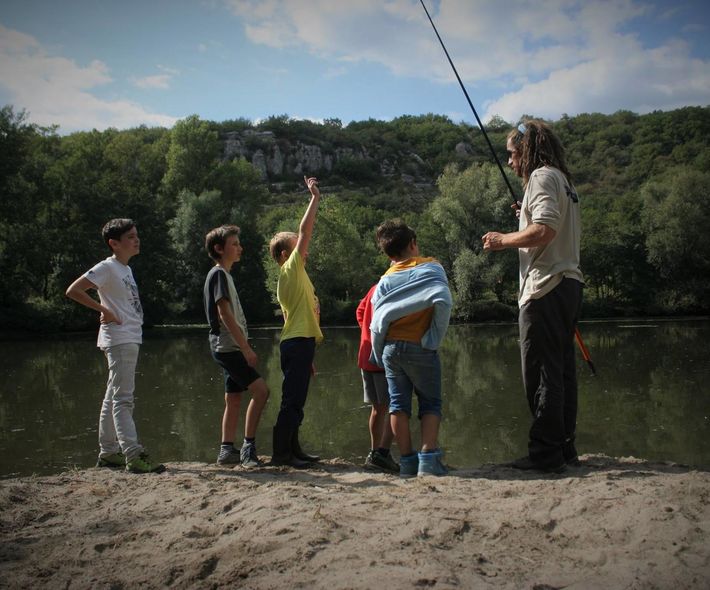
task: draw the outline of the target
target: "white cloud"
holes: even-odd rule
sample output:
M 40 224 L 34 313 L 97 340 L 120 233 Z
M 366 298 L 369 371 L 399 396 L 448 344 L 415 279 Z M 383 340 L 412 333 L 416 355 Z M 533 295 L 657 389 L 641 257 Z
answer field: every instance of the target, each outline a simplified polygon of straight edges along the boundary
M 706 61 L 690 58 L 685 43 L 675 42 L 647 51 L 623 53 L 619 51 L 564 69 L 551 72 L 547 78 L 538 82 L 526 84 L 487 105 L 485 119 L 497 114 L 509 121 L 515 121 L 522 113 L 532 112 L 545 118 L 558 118 L 563 112 L 572 115 L 584 112 L 613 112 L 622 109 L 643 113 L 655 110 L 669 110 L 688 105 L 710 105 L 710 64 Z
M 641 0 L 540 0 L 534 3 L 527 0 L 426 0 L 427 6 L 465 85 L 490 89 L 487 116 L 499 114 L 510 121 L 530 112 L 555 118 L 563 114 L 590 111 L 612 112 L 622 108 L 643 112 L 655 109 L 668 109 L 687 104 L 710 104 L 710 61 L 693 59 L 688 48 L 669 40 L 651 47 L 640 42 L 640 32 L 633 32 L 638 19 L 650 16 L 659 9 Z M 360 0 L 346 3 L 329 0 L 223 0 L 242 23 L 251 42 L 279 48 L 302 47 L 325 60 L 343 64 L 361 62 L 377 63 L 399 76 L 427 78 L 444 84 L 457 83 L 418 0 Z
M 175 75 L 179 74 L 178 70 L 164 66 L 158 65 L 158 69 L 162 71 L 162 74 L 157 74 L 140 78 L 132 78 L 131 80 L 134 85 L 140 88 L 149 89 L 169 89 L 171 81 Z
M 158 75 L 148 76 L 141 78 L 133 78 L 132 81 L 135 86 L 146 89 L 154 88 L 161 89 L 168 89 L 170 86 L 171 75 L 167 74 L 156 74 Z
M 172 126 L 177 118 L 161 114 L 148 112 L 140 104 L 127 100 L 103 100 L 91 93 L 94 88 L 113 82 L 108 67 L 103 62 L 95 60 L 83 67 L 66 58 L 49 54 L 37 40 L 30 36 L 0 25 L 0 86 L 10 102 L 18 109 L 28 110 L 30 121 L 41 125 L 58 124 L 63 132 L 89 128 L 104 129 L 109 127 L 126 128 L 142 124 L 165 126 Z
M 415 6 L 411 0 L 361 0 L 349 3 L 326 0 L 271 0 L 264 2 L 257 0 L 224 0 L 234 14 L 243 20 L 246 34 L 252 42 L 278 48 L 304 46 L 313 53 L 322 57 L 344 62 L 367 61 L 382 63 L 396 73 L 411 75 L 417 68 L 411 64 L 412 52 L 410 41 L 420 33 L 426 34 L 425 22 L 416 18 Z

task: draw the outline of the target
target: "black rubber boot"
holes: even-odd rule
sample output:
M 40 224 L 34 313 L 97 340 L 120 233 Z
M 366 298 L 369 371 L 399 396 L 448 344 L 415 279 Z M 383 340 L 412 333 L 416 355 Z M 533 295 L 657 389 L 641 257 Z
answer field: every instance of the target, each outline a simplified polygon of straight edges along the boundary
M 294 456 L 291 448 L 292 430 L 283 427 L 274 426 L 273 431 L 273 451 L 271 465 L 284 465 L 296 468 L 304 468 L 309 466 L 309 463 Z
M 304 451 L 301 447 L 299 441 L 299 429 L 297 428 L 292 432 L 291 445 L 291 450 L 294 457 L 303 461 L 316 462 L 320 460 L 320 456 L 309 454 Z

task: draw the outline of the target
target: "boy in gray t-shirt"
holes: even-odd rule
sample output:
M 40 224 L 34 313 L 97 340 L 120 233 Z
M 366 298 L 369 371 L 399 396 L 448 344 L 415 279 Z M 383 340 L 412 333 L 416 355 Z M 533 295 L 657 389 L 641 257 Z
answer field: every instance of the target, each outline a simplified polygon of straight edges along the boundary
M 241 259 L 242 249 L 239 238 L 239 228 L 234 225 L 224 225 L 210 231 L 206 236 L 205 247 L 215 264 L 206 277 L 203 294 L 205 311 L 210 330 L 209 339 L 212 356 L 224 372 L 225 394 L 225 408 L 221 425 L 222 441 L 217 460 L 219 464 L 241 464 L 247 468 L 262 465 L 256 453 L 256 430 L 269 393 L 266 383 L 256 370 L 258 358 L 249 344 L 246 320 L 230 271 L 231 267 Z M 240 451 L 235 450 L 234 443 L 239 416 L 242 391 L 249 391 L 252 396 L 246 411 L 243 443 Z
M 134 222 L 129 219 L 113 219 L 103 227 L 102 234 L 113 255 L 100 262 L 74 281 L 65 292 L 67 296 L 81 304 L 100 313 L 100 326 L 97 345 L 104 353 L 108 363 L 109 375 L 99 420 L 99 441 L 100 449 L 97 467 L 124 467 L 129 471 L 137 473 L 161 472 L 165 470 L 164 465 L 151 462 L 143 447 L 139 442 L 133 417 L 135 378 L 135 372 L 142 335 L 143 312 L 134 278 L 128 261 L 140 251 L 140 242 Z M 90 296 L 87 291 L 93 289 L 98 291 L 99 302 Z

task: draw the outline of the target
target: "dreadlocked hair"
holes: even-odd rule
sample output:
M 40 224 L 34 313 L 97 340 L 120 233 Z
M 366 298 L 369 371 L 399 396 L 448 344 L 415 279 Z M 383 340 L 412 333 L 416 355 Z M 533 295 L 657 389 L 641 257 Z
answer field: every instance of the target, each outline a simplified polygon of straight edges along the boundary
M 522 178 L 526 185 L 533 171 L 544 166 L 550 166 L 559 169 L 571 185 L 572 181 L 571 175 L 567 167 L 565 157 L 565 151 L 559 139 L 554 133 L 548 124 L 539 120 L 527 120 L 508 134 L 508 139 L 513 142 L 520 156 Z

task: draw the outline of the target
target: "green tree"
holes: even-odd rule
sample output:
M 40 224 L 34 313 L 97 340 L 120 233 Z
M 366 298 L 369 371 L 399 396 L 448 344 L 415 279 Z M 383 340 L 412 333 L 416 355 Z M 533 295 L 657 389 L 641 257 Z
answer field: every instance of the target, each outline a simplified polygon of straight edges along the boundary
M 642 203 L 638 192 L 630 192 L 622 195 L 599 195 L 587 196 L 580 194 L 582 214 L 581 264 L 585 282 L 585 308 L 597 315 L 602 314 L 627 315 L 649 312 L 652 301 L 648 294 L 655 289 L 655 273 L 647 259 L 644 227 L 639 221 Z
M 43 187 L 42 179 L 50 144 L 55 137 L 52 130 L 45 130 L 28 123 L 25 111 L 15 112 L 11 106 L 5 106 L 0 111 L 0 211 L 0 269 L 3 279 L 0 289 L 0 319 L 4 325 L 21 326 L 27 321 L 29 299 L 46 296 L 46 284 L 44 279 L 50 271 L 47 248 L 49 244 L 44 233 L 43 219 L 49 198 Z
M 707 192 L 710 174 L 685 167 L 671 169 L 667 174 L 648 182 L 642 188 L 644 203 L 643 219 L 646 229 L 646 244 L 649 260 L 660 277 L 658 292 L 661 304 L 667 311 L 696 313 L 707 310 L 710 293 L 710 258 L 706 255 L 710 248 L 710 235 L 707 230 L 710 219 L 710 198 Z
M 296 229 L 303 208 L 301 179 L 279 178 L 279 194 L 271 193 L 246 162 L 221 162 L 221 135 L 233 131 L 247 134 L 245 143 L 276 142 L 284 156 L 298 143 L 317 146 L 333 163 L 330 178 L 323 169 L 322 187 L 347 183 L 347 189 L 333 187 L 324 201 L 312 248 L 312 275 L 323 300 L 324 322 L 350 321 L 353 304 L 387 264 L 373 244 L 374 228 L 386 218 L 401 216 L 417 230 L 422 253 L 440 258 L 450 276 L 459 319 L 499 317 L 516 303 L 517 263 L 514 252 L 491 255 L 481 252 L 480 235 L 491 229 L 513 230 L 515 223 L 504 186 L 480 129 L 433 114 L 343 123 L 333 118 L 321 124 L 277 115 L 256 125 L 242 118 L 216 123 L 189 116 L 170 129 L 144 128 L 82 132 L 59 137 L 54 127 L 44 128 L 29 123 L 25 113 L 7 105 L 0 110 L 0 273 L 0 318 L 4 325 L 45 329 L 95 326 L 96 316 L 67 301 L 63 294 L 68 282 L 108 253 L 99 230 L 109 217 L 133 217 L 139 226 L 143 252 L 132 262 L 149 324 L 173 317 L 202 319 L 200 286 L 209 261 L 201 250 L 205 231 L 224 222 L 239 224 L 246 255 L 234 272 L 250 321 L 274 320 L 265 282 L 275 289 L 274 264 L 264 258 L 267 240 L 276 229 Z M 552 124 L 562 138 L 582 206 L 582 266 L 586 281 L 585 310 L 599 315 L 638 313 L 702 313 L 707 307 L 704 223 L 707 200 L 703 191 L 710 166 L 710 107 L 686 107 L 669 112 L 566 115 Z M 500 159 L 505 160 L 505 137 L 510 126 L 497 118 L 488 125 L 489 136 Z M 265 130 L 275 134 L 267 139 L 247 132 Z M 430 184 L 443 171 L 437 186 Z
M 137 224 L 141 241 L 141 254 L 131 262 L 139 287 L 145 314 L 145 324 L 149 325 L 164 321 L 169 313 L 172 294 L 171 284 L 173 276 L 173 254 L 169 237 L 166 230 L 166 219 L 169 215 L 158 196 L 161 182 L 166 170 L 166 155 L 169 144 L 169 133 L 166 129 L 140 127 L 121 132 L 112 136 L 107 143 L 104 150 L 103 182 L 107 188 L 107 198 L 109 202 L 119 204 L 121 208 L 120 216 L 132 218 Z M 105 217 L 108 211 L 100 213 Z
M 197 194 L 206 189 L 206 181 L 216 164 L 220 149 L 217 131 L 213 129 L 208 122 L 200 120 L 197 115 L 192 115 L 175 123 L 170 133 L 170 143 L 167 154 L 167 169 L 162 182 L 164 192 L 168 198 L 175 197 L 181 190 L 187 190 Z
M 202 289 L 205 276 L 212 264 L 204 248 L 205 235 L 210 229 L 225 224 L 235 224 L 241 228 L 240 240 L 244 248 L 243 259 L 232 270 L 239 293 L 241 302 L 250 321 L 262 321 L 268 317 L 268 297 L 264 285 L 264 272 L 262 264 L 263 240 L 257 229 L 256 221 L 267 195 L 258 173 L 249 163 L 238 161 L 224 163 L 214 170 L 208 182 L 213 188 L 198 195 L 188 190 L 183 190 L 178 196 L 178 204 L 175 216 L 169 223 L 169 234 L 177 256 L 175 262 L 176 278 L 174 286 L 174 311 L 191 319 L 203 319 Z
M 493 255 L 482 251 L 481 235 L 491 230 L 508 231 L 513 229 L 515 220 L 507 187 L 496 166 L 489 164 L 475 164 L 462 171 L 453 166 L 447 167 L 438 182 L 440 194 L 432 203 L 429 213 L 437 226 L 446 246 L 446 252 L 433 252 L 438 256 L 451 262 L 450 270 L 455 298 L 454 316 L 463 319 L 479 319 L 489 313 L 509 313 L 496 304 L 512 305 L 516 299 L 517 287 L 517 259 L 510 251 Z

